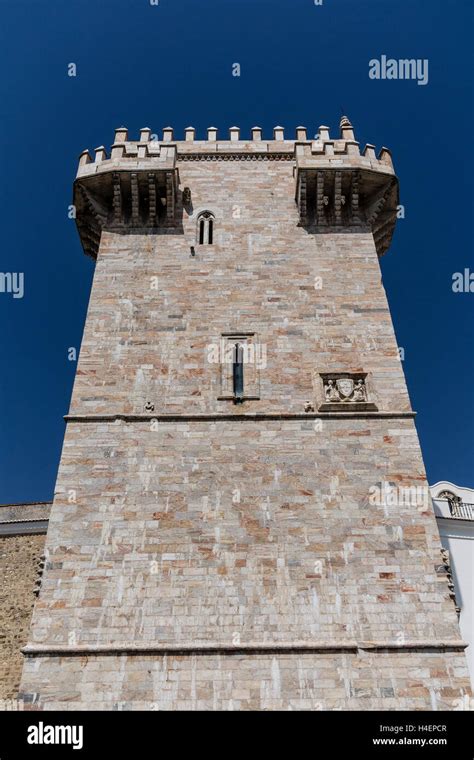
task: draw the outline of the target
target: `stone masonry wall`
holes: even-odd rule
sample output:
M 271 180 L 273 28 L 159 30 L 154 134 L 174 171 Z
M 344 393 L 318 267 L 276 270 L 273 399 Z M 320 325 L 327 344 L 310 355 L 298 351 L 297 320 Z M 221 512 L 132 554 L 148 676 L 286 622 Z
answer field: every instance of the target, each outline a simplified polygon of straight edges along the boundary
M 23 663 L 21 648 L 26 644 L 35 598 L 33 593 L 37 576 L 40 557 L 43 553 L 46 535 L 0 535 L 0 575 L 1 579 L 0 596 L 0 700 L 17 699 Z
M 302 641 L 328 644 L 352 639 L 356 641 L 458 639 L 457 622 L 445 575 L 435 574 L 440 562 L 439 537 L 431 506 L 379 506 L 369 503 L 369 487 L 382 480 L 401 483 L 424 478 L 413 421 L 407 420 L 324 420 L 321 431 L 314 420 L 266 421 L 264 425 L 248 420 L 212 422 L 148 423 L 69 423 L 63 450 L 55 507 L 48 533 L 49 557 L 36 610 L 31 642 L 67 645 L 71 635 L 75 644 L 182 644 L 232 641 L 236 633 L 241 643 Z
M 419 652 L 406 650 L 397 652 L 362 652 L 357 655 L 332 651 L 319 655 L 299 651 L 247 654 L 242 653 L 185 655 L 57 657 L 49 658 L 40 666 L 40 676 L 45 673 L 42 693 L 44 709 L 85 710 L 123 709 L 128 710 L 332 710 L 453 710 L 465 703 L 461 696 L 463 687 L 469 693 L 469 681 L 465 676 L 465 653 Z M 25 685 L 39 683 L 32 663 L 27 663 Z
M 316 396 L 320 384 L 319 371 L 369 371 L 374 400 L 382 410 L 403 411 L 410 407 L 371 231 L 310 234 L 298 224 L 291 162 L 184 162 L 180 168 L 181 184 L 192 188 L 193 215 L 183 212 L 183 230 L 162 230 L 162 234 L 132 235 L 103 232 L 70 413 L 143 413 L 146 401 L 153 401 L 157 413 L 233 413 L 233 404 L 220 400 L 220 367 L 207 361 L 209 344 L 218 344 L 223 332 L 254 331 L 258 342 L 267 346 L 267 369 L 260 373 L 261 400 L 246 402 L 245 412 L 302 412 L 305 401 Z M 207 207 L 216 215 L 214 246 L 196 246 L 196 218 Z M 196 247 L 196 257 L 189 256 L 191 244 Z
M 292 653 L 228 653 L 179 655 L 26 658 L 22 692 L 39 692 L 46 707 L 149 707 L 168 709 L 227 707 L 255 709 L 317 707 L 429 709 L 434 705 L 448 709 L 470 688 L 462 652 L 417 651 L 374 654 L 363 649 L 379 642 L 459 640 L 456 618 L 444 574 L 439 576 L 439 538 L 430 508 L 373 506 L 366 496 L 374 479 L 396 481 L 407 472 L 422 478 L 422 466 L 412 421 L 353 421 L 325 420 L 322 430 L 315 429 L 315 421 L 271 421 L 258 428 L 253 421 L 162 423 L 152 430 L 149 423 L 69 424 L 59 478 L 69 492 L 59 493 L 48 539 L 52 554 L 37 607 L 32 643 L 108 647 L 211 646 L 232 647 L 273 644 L 354 646 L 357 652 Z M 91 430 L 95 441 L 94 462 L 89 458 Z M 66 502 L 71 489 L 77 493 L 77 504 Z M 94 516 L 87 518 L 87 504 L 95 503 Z

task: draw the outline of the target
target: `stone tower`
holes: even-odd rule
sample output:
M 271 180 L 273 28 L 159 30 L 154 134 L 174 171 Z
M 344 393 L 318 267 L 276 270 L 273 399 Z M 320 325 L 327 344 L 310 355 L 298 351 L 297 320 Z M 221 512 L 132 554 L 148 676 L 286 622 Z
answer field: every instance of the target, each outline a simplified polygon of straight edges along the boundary
M 298 126 L 295 139 L 286 139 L 280 126 L 268 141 L 257 126 L 246 140 L 234 126 L 225 140 L 211 127 L 205 140 L 197 140 L 192 127 L 177 141 L 169 127 L 158 140 L 145 128 L 136 142 L 118 128 L 109 158 L 104 147 L 81 155 L 74 193 L 78 227 L 84 249 L 97 263 L 46 543 L 47 561 L 25 653 L 21 697 L 45 708 L 260 709 L 455 709 L 470 689 L 464 651 L 446 578 L 420 450 L 377 259 L 391 244 L 399 192 L 389 150 L 360 149 L 348 118 L 342 118 L 340 138 L 331 138 L 325 126 L 313 140 Z

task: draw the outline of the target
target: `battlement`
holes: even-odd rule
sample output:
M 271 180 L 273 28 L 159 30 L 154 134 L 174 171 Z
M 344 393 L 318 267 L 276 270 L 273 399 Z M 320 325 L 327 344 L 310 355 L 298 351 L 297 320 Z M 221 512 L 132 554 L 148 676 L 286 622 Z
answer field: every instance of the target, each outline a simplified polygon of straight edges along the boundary
M 339 138 L 330 137 L 329 127 L 320 126 L 315 138 L 308 138 L 306 126 L 296 127 L 294 138 L 285 138 L 285 129 L 280 126 L 274 127 L 272 139 L 265 139 L 261 127 L 253 127 L 248 139 L 242 139 L 239 127 L 230 127 L 227 139 L 219 138 L 218 128 L 212 127 L 207 128 L 207 140 L 196 139 L 196 130 L 192 127 L 185 128 L 183 139 L 176 138 L 172 127 L 163 128 L 161 139 L 148 128 L 141 129 L 139 140 L 129 140 L 128 131 L 124 126 L 115 130 L 115 139 L 108 154 L 104 145 L 96 147 L 93 158 L 88 150 L 84 150 L 80 156 L 77 177 L 83 177 L 117 169 L 149 169 L 152 162 L 160 170 L 174 170 L 178 160 L 235 160 L 240 158 L 250 160 L 294 160 L 302 169 L 312 165 L 315 161 L 322 166 L 326 164 L 329 168 L 341 160 L 354 166 L 368 168 L 388 174 L 394 174 L 390 151 L 382 147 L 377 157 L 374 144 L 367 144 L 361 153 L 359 142 L 355 141 L 353 127 L 345 116 L 341 121 Z
M 379 254 L 383 254 L 389 246 L 396 219 L 398 188 L 390 152 L 383 147 L 377 157 L 373 144 L 366 145 L 362 152 L 349 119 L 343 116 L 340 123 L 340 137 L 331 138 L 328 126 L 320 126 L 316 139 L 308 139 L 306 127 L 296 127 L 294 139 L 285 139 L 284 127 L 274 127 L 272 139 L 264 139 L 261 127 L 252 127 L 250 139 L 241 139 L 239 127 L 230 127 L 227 140 L 221 140 L 215 127 L 208 127 L 206 140 L 197 140 L 194 127 L 185 128 L 184 140 L 176 140 L 171 126 L 164 128 L 161 141 L 148 127 L 140 130 L 139 140 L 130 141 L 125 126 L 116 130 L 114 142 L 108 155 L 104 146 L 96 147 L 94 159 L 86 149 L 80 156 L 74 194 L 78 226 L 85 252 L 96 257 L 102 229 L 159 228 L 167 227 L 179 230 L 186 203 L 180 175 L 187 161 L 207 162 L 218 161 L 287 161 L 295 179 L 294 196 L 299 215 L 299 225 L 311 231 L 347 227 L 372 229 Z

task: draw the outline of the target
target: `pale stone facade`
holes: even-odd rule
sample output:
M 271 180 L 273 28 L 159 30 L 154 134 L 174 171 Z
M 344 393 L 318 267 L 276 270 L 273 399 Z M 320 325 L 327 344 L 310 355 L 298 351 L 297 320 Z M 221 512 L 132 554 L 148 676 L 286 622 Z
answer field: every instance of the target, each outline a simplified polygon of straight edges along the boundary
M 464 649 L 440 556 L 440 540 L 431 506 L 375 506 L 368 496 L 379 483 L 426 487 L 423 463 L 377 259 L 389 247 L 399 194 L 389 152 L 368 146 L 362 154 L 346 118 L 336 141 L 323 126 L 318 141 L 307 140 L 304 128 L 297 128 L 297 140 L 285 140 L 281 127 L 266 141 L 256 127 L 250 140 L 241 140 L 237 127 L 221 142 L 212 127 L 205 141 L 196 140 L 192 128 L 177 142 L 168 128 L 158 142 L 144 129 L 139 142 L 129 142 L 126 130 L 118 129 L 110 159 L 100 147 L 93 162 L 83 153 L 74 190 L 79 229 L 86 252 L 98 258 L 47 538 L 47 563 L 27 648 L 20 696 L 44 708 L 249 709 L 450 709 L 470 691 Z M 237 398 L 233 363 L 223 362 L 223 354 L 236 343 L 253 357 L 244 367 L 242 396 Z

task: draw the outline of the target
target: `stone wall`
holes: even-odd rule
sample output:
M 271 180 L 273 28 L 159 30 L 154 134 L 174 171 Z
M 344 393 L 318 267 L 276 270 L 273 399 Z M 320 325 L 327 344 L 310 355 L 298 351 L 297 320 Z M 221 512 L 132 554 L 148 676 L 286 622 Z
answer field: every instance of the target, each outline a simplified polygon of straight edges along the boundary
M 47 668 L 40 666 L 45 675 L 42 687 L 44 709 L 87 710 L 289 710 L 454 710 L 465 704 L 460 687 L 469 692 L 469 681 L 465 677 L 465 657 L 463 652 L 455 653 L 413 651 L 379 652 L 362 651 L 357 654 L 334 651 L 318 654 L 295 650 L 291 652 L 247 653 L 237 652 L 153 655 L 61 657 L 48 658 Z M 36 683 L 32 664 L 27 667 L 27 682 Z
M 26 643 L 35 597 L 33 592 L 38 574 L 40 557 L 43 553 L 46 535 L 0 535 L 0 699 L 16 699 L 18 691 L 23 663 L 21 649 Z
M 324 420 L 320 430 L 317 420 L 268 420 L 263 424 L 246 419 L 227 421 L 74 423 L 69 424 L 63 450 L 54 511 L 48 533 L 49 553 L 30 642 L 68 646 L 71 636 L 75 645 L 173 645 L 229 643 L 237 636 L 240 643 L 307 641 L 326 645 L 345 641 L 452 640 L 460 636 L 445 574 L 435 573 L 441 562 L 439 537 L 431 506 L 371 504 L 369 489 L 380 481 L 405 483 L 424 478 L 413 420 Z M 91 438 L 94 442 L 94 457 L 91 461 Z
M 58 652 L 26 659 L 22 688 L 26 700 L 39 691 L 45 708 L 132 708 L 185 709 L 189 708 L 248 709 L 305 708 L 450 709 L 470 688 L 462 649 L 451 651 L 460 637 L 445 575 L 440 573 L 439 538 L 430 506 L 379 506 L 369 503 L 368 491 L 375 481 L 424 477 L 413 421 L 329 420 L 315 429 L 315 420 L 268 421 L 261 426 L 250 420 L 174 423 L 70 423 L 63 451 L 56 511 L 47 539 L 51 554 L 36 611 L 30 646 Z M 94 462 L 90 458 L 90 439 L 94 438 Z M 67 502 L 72 491 L 78 496 L 75 504 Z M 95 505 L 92 517 L 86 517 L 90 503 Z
M 310 233 L 298 223 L 291 161 L 237 162 L 184 162 L 180 169 L 181 183 L 192 187 L 193 203 L 192 215 L 183 214 L 183 229 L 162 230 L 159 234 L 125 234 L 103 232 L 72 401 L 70 414 L 144 413 L 147 400 L 153 403 L 155 413 L 238 413 L 243 410 L 219 398 L 222 394 L 220 365 L 208 361 L 209 345 L 219 345 L 223 332 L 255 332 L 254 341 L 266 347 L 267 365 L 259 374 L 260 399 L 246 402 L 245 413 L 299 413 L 307 400 L 318 401 L 322 386 L 319 373 L 339 370 L 368 372 L 373 399 L 384 411 L 408 411 L 410 406 L 371 230 Z M 214 246 L 196 246 L 197 216 L 208 207 L 216 215 Z M 190 256 L 190 247 L 195 245 L 196 255 Z

